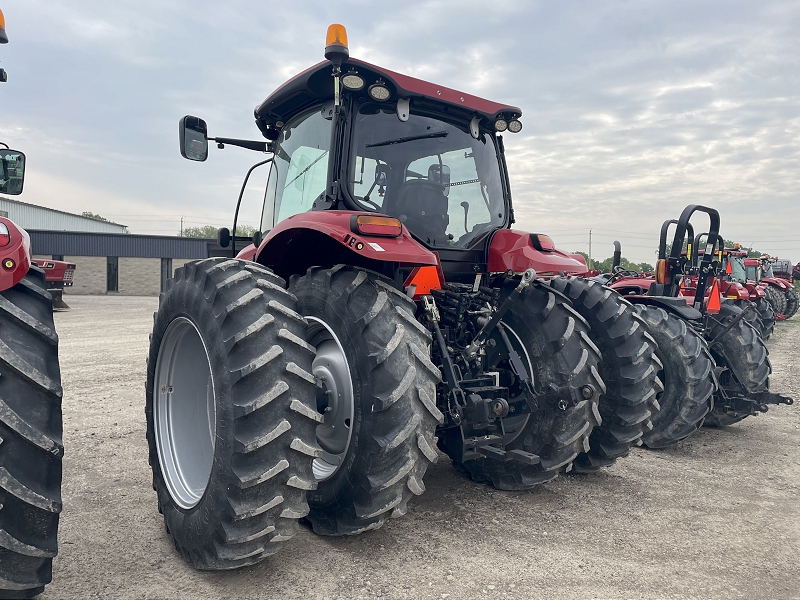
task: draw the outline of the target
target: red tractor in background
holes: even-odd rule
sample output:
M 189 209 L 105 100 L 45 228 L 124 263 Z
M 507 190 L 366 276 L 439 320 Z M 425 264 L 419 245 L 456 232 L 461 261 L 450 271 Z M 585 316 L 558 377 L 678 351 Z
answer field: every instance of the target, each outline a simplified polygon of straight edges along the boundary
M 798 309 L 798 293 L 795 289 L 790 278 L 776 277 L 773 271 L 773 259 L 766 255 L 759 258 L 749 258 L 745 259 L 748 279 L 753 279 L 766 285 L 764 291 L 767 299 L 772 306 L 778 320 L 783 320 L 794 315 Z
M 748 301 L 754 303 L 757 313 L 749 311 L 745 317 L 761 334 L 762 338 L 766 342 L 773 334 L 776 318 L 772 306 L 766 298 L 765 289 L 767 285 L 747 278 L 747 271 L 745 263 L 747 252 L 741 249 L 740 244 L 736 244 L 731 248 L 723 249 L 721 258 L 722 260 L 720 272 L 720 288 L 723 295 L 732 300 L 744 310 Z
M 68 309 L 69 307 L 63 299 L 63 292 L 64 288 L 73 286 L 76 264 L 59 260 L 49 259 L 33 259 L 34 263 L 45 272 L 46 282 L 47 288 L 53 299 L 53 305 L 55 309 Z
M 54 326 L 52 297 L 48 291 L 44 271 L 32 261 L 29 235 L 9 219 L 0 217 L 0 598 L 29 598 L 41 592 L 52 579 L 52 559 L 57 552 L 57 533 L 61 503 L 62 419 L 61 406 L 62 392 L 58 356 L 58 338 Z M 0 193 L 17 194 L 21 192 L 26 158 L 20 151 L 0 148 Z
M 664 409 L 654 420 L 654 431 L 665 431 L 669 434 L 653 438 L 665 445 L 690 433 L 701 423 L 720 426 L 732 424 L 758 412 L 766 412 L 768 404 L 791 404 L 793 399 L 768 392 L 768 376 L 771 370 L 767 351 L 758 331 L 746 321 L 747 313 L 755 310 L 749 303 L 742 308 L 736 305 L 733 298 L 722 296 L 721 288 L 725 284 L 729 297 L 736 291 L 737 301 L 743 301 L 748 290 L 736 282 L 724 282 L 719 279 L 722 253 L 718 211 L 706 207 L 689 205 L 678 220 L 667 220 L 662 226 L 654 280 L 613 272 L 608 283 L 633 303 L 647 307 L 642 309 L 652 326 L 650 330 L 656 339 L 665 369 L 660 376 L 665 385 L 664 396 L 670 396 L 670 406 L 677 406 L 679 415 L 664 427 Z M 696 211 L 708 213 L 710 224 L 709 233 L 695 237 L 690 218 Z M 706 372 L 709 362 L 713 370 L 700 378 L 686 370 L 688 365 L 695 365 L 694 372 Z M 667 249 L 668 230 L 675 223 L 676 229 L 669 255 Z M 698 347 L 698 340 L 701 346 L 683 361 L 675 359 Z M 703 235 L 708 239 L 703 250 L 696 249 Z M 688 388 L 699 384 L 704 394 Z M 675 319 L 685 322 L 679 327 Z M 696 365 L 707 365 L 698 370 Z
M 179 126 L 181 155 L 197 162 L 208 158 L 208 141 L 271 153 L 248 171 L 239 200 L 262 168 L 263 225 L 237 254 L 238 203 L 232 232 L 220 229 L 220 243 L 231 247 L 231 257 L 196 261 L 179 268 L 161 298 L 151 339 L 146 390 L 147 439 L 158 505 L 178 551 L 200 569 L 231 569 L 256 562 L 275 552 L 296 533 L 299 519 L 306 519 L 318 535 L 360 534 L 406 513 L 409 500 L 425 491 L 424 474 L 441 449 L 470 478 L 502 489 L 525 490 L 570 470 L 593 471 L 626 454 L 649 427 L 660 386 L 653 342 L 632 306 L 597 282 L 558 276 L 568 272 L 586 273 L 586 265 L 557 250 L 547 236 L 510 229 L 514 221 L 502 133 L 521 131 L 520 110 L 349 58 L 344 27 L 329 27 L 324 61 L 291 78 L 255 109 L 256 124 L 266 141 L 210 137 L 203 119 L 185 116 Z

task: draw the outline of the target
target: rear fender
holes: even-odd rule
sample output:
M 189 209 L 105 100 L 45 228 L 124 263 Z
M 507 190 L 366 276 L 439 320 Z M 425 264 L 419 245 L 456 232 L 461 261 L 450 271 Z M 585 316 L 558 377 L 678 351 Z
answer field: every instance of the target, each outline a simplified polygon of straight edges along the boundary
M 682 297 L 654 296 L 643 295 L 641 296 L 626 296 L 626 299 L 633 304 L 637 304 L 658 307 L 682 319 L 692 321 L 700 320 L 703 316 L 698 310 L 687 304 L 687 299 Z
M 0 247 L 0 292 L 7 290 L 17 284 L 27 273 L 32 263 L 31 256 L 32 255 L 29 236 L 27 232 L 15 224 L 9 219 L 0 216 L 0 224 L 4 225 L 9 234 L 9 243 Z
M 312 266 L 330 267 L 339 263 L 366 268 L 393 277 L 396 267 L 408 269 L 418 266 L 437 266 L 439 262 L 436 255 L 414 240 L 404 225 L 400 237 L 367 236 L 354 232 L 350 226 L 355 216 L 365 214 L 375 217 L 375 213 L 365 213 L 350 211 L 313 211 L 295 215 L 282 221 L 266 235 L 258 249 L 252 253 L 252 259 L 270 268 L 286 280 L 293 275 L 302 275 Z M 249 246 L 240 255 L 251 251 Z
M 585 262 L 577 260 L 573 255 L 557 250 L 547 252 L 538 250 L 533 245 L 531 234 L 517 230 L 501 229 L 494 234 L 489 247 L 488 271 L 494 273 L 512 271 L 519 274 L 532 267 L 539 275 L 582 275 L 587 273 L 587 266 Z

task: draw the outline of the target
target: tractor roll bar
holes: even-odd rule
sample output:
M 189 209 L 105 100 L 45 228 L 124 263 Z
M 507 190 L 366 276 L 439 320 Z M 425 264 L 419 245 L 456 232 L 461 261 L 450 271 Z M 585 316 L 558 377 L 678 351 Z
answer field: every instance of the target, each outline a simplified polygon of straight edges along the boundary
M 679 220 L 673 219 L 667 220 L 662 224 L 660 236 L 658 259 L 666 259 L 666 242 L 668 234 L 669 226 L 673 224 L 677 225 Z M 694 237 L 694 231 L 691 223 L 686 224 L 688 237 L 688 241 L 690 244 Z M 683 240 L 681 241 L 680 247 L 682 251 Z
M 621 245 L 619 241 L 613 241 L 614 249 L 611 272 L 614 273 L 616 268 L 619 267 L 621 260 Z

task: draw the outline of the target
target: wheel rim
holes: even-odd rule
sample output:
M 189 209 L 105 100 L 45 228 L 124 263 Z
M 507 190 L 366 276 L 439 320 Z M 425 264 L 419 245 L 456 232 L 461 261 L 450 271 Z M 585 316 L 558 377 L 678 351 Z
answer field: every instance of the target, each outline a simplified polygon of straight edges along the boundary
M 208 485 L 213 465 L 216 431 L 216 396 L 208 351 L 198 329 L 192 321 L 184 317 L 178 317 L 171 322 L 163 337 L 157 360 L 154 385 L 154 422 L 158 455 L 162 474 L 173 501 L 183 509 L 191 509 L 199 503 Z
M 503 420 L 503 426 L 505 434 L 504 439 L 504 444 L 509 444 L 518 438 L 525 430 L 527 424 L 531 416 L 529 413 L 514 417 L 505 417 Z M 504 321 L 501 321 L 508 335 L 510 343 L 525 362 L 525 366 L 531 379 L 532 384 L 535 383 L 533 366 L 527 349 L 519 336 L 513 328 Z M 499 335 L 494 335 L 496 343 L 495 349 L 503 343 Z M 496 367 L 503 361 L 495 362 L 490 355 L 490 363 Z
M 349 364 L 342 344 L 330 326 L 318 317 L 306 317 L 309 324 L 307 336 L 309 343 L 316 348 L 317 353 L 312 365 L 312 372 L 320 383 L 317 398 L 317 410 L 323 414 L 323 421 L 316 429 L 317 442 L 322 449 L 321 456 L 314 459 L 312 466 L 313 474 L 319 482 L 331 477 L 341 466 L 350 444 L 354 414 L 354 389 Z

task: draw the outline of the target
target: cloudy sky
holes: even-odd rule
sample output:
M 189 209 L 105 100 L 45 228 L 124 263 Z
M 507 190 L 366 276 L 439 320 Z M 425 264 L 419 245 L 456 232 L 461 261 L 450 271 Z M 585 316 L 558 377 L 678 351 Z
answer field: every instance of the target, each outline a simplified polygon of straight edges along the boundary
M 609 257 L 616 238 L 629 258 L 652 262 L 660 223 L 693 202 L 719 208 L 725 237 L 800 261 L 800 2 L 759 0 L 572 1 L 448 0 L 394 3 L 362 0 L 318 2 L 146 0 L 2 0 L 10 43 L 0 47 L 0 62 L 10 80 L 0 86 L 0 140 L 28 154 L 25 193 L 18 199 L 73 212 L 88 210 L 129 226 L 133 233 L 178 234 L 182 216 L 186 225 L 228 226 L 243 175 L 259 155 L 238 148 L 213 149 L 207 163 L 191 163 L 179 157 L 177 123 L 184 113 L 205 117 L 212 135 L 258 139 L 252 109 L 283 81 L 322 58 L 326 25 L 339 21 L 347 26 L 352 56 L 431 81 L 523 108 L 523 133 L 505 136 L 518 229 L 550 233 L 562 249 L 587 251 L 589 230 L 593 229 L 593 257 Z M 256 224 L 261 207 L 249 206 L 244 221 Z

